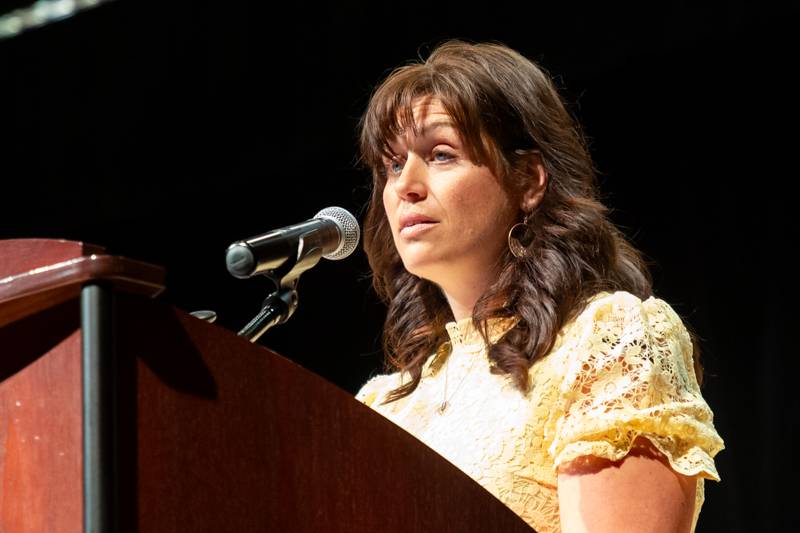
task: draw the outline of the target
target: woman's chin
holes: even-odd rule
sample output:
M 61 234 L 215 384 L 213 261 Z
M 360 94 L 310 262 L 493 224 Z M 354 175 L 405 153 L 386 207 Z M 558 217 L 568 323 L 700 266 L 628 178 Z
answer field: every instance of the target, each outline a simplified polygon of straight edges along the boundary
M 418 277 L 430 280 L 432 275 L 438 270 L 436 267 L 436 262 L 422 257 L 413 257 L 409 258 L 403 258 L 403 263 L 406 270 L 410 273 Z

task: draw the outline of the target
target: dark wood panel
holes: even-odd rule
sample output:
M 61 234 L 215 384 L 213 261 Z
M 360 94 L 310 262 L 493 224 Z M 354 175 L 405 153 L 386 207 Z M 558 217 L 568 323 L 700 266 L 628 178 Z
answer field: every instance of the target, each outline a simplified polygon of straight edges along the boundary
M 78 330 L 78 305 L 75 300 L 0 329 L 0 366 L 4 372 L 0 384 L 0 521 L 2 533 L 28 533 L 33 532 L 74 533 L 82 528 L 82 472 L 80 334 Z

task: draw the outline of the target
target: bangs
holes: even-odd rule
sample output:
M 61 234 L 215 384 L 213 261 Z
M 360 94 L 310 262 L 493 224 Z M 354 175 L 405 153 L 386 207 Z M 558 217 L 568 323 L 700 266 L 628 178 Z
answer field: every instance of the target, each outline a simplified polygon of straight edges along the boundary
M 439 74 L 431 65 L 416 64 L 398 68 L 381 84 L 372 97 L 361 122 L 360 148 L 362 160 L 371 168 L 375 177 L 385 177 L 384 158 L 390 159 L 394 156 L 389 143 L 409 131 L 415 135 L 419 135 L 419 125 L 414 121 L 413 106 L 421 98 L 428 97 L 438 99 L 452 120 L 471 160 L 480 165 L 495 158 L 487 157 L 493 151 L 484 140 L 484 134 L 479 112 L 476 92 L 466 80 L 460 80 L 451 72 L 449 76 Z

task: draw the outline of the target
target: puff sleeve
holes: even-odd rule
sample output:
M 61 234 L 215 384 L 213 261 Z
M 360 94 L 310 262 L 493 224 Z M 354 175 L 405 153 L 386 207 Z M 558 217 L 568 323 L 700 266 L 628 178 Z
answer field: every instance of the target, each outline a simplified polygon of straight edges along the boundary
M 618 461 L 627 455 L 637 437 L 646 437 L 664 454 L 675 471 L 685 475 L 697 475 L 719 481 L 713 458 L 725 446 L 713 426 L 713 414 L 701 394 L 693 368 L 691 340 L 680 318 L 667 303 L 654 297 L 643 301 L 628 292 L 618 292 L 593 301 L 576 320 L 577 333 L 565 359 L 563 379 L 553 414 L 556 420 L 554 437 L 549 450 L 556 467 L 581 456 L 590 455 Z

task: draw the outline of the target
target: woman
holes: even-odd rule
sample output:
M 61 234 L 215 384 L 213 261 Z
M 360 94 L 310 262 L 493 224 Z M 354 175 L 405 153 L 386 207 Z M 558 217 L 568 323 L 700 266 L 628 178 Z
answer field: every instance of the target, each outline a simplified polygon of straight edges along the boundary
M 383 340 L 390 374 L 373 377 L 356 397 L 413 434 L 479 482 L 538 531 L 693 531 L 703 500 L 703 478 L 719 480 L 712 457 L 724 447 L 712 424 L 713 414 L 701 396 L 692 339 L 671 306 L 652 296 L 649 276 L 639 254 L 607 219 L 607 209 L 598 201 L 592 164 L 584 141 L 548 77 L 533 63 L 503 45 L 450 42 L 440 45 L 425 62 L 397 68 L 374 92 L 361 123 L 361 154 L 373 172 L 373 192 L 365 223 L 365 244 L 377 291 L 389 306 Z

